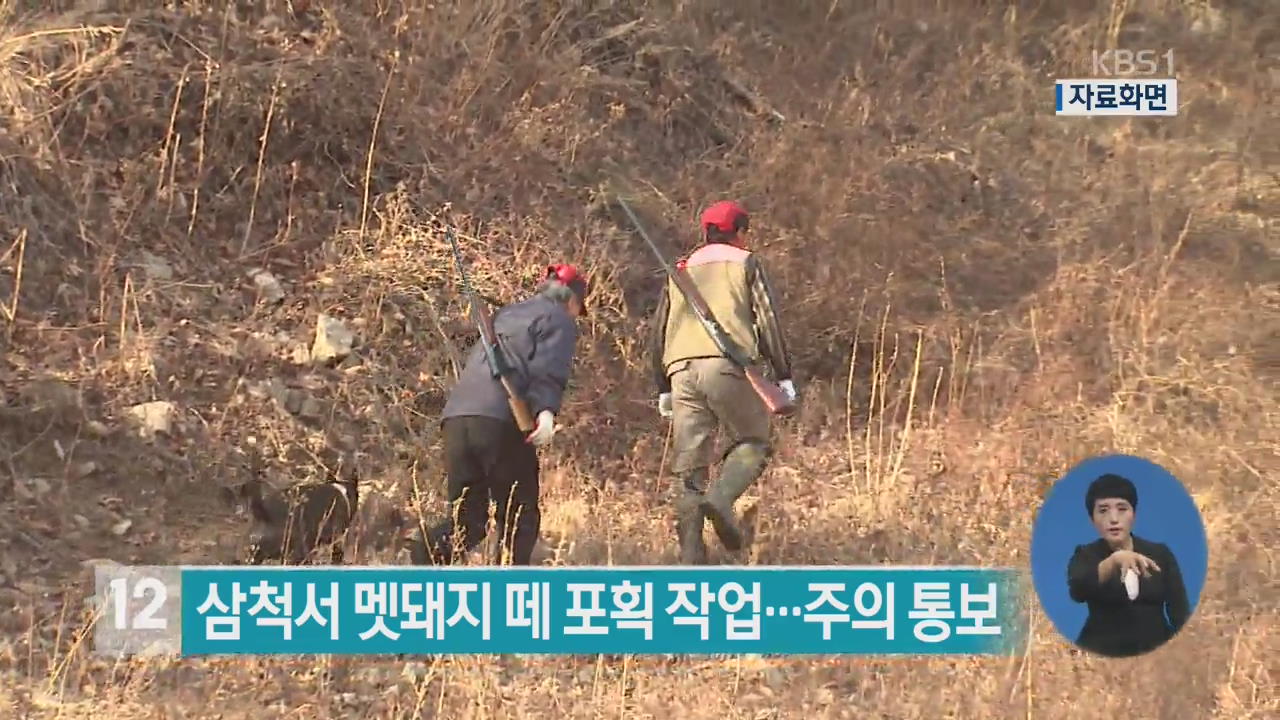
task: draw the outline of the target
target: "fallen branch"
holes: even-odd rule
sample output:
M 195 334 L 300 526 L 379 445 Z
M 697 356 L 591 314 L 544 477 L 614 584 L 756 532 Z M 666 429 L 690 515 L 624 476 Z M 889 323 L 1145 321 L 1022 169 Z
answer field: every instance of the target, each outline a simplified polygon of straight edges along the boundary
M 775 121 L 781 123 L 786 121 L 785 117 L 762 99 L 758 94 L 750 90 L 741 82 L 724 75 L 723 81 L 732 94 L 745 104 L 752 113 L 759 115 L 766 115 Z
M 15 278 L 14 285 L 10 307 L 6 308 L 0 307 L 4 312 L 9 324 L 8 335 L 11 341 L 15 329 L 18 310 L 24 265 L 27 234 L 25 227 L 20 233 L 14 244 L 17 248 L 18 256 L 16 261 Z M 12 246 L 5 257 L 13 252 Z
M 417 289 L 421 295 L 428 311 L 429 316 L 444 342 L 454 373 L 455 380 L 459 379 L 463 365 L 460 352 L 446 331 L 440 316 L 430 295 L 424 288 L 418 287 Z

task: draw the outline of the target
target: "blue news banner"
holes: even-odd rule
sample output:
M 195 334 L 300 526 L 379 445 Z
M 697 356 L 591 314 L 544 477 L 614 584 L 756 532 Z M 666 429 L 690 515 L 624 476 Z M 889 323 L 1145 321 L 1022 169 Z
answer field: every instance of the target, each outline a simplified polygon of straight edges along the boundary
M 1020 651 L 1026 636 L 1025 594 L 1019 576 L 1012 569 L 939 567 L 664 567 L 424 567 L 108 566 L 95 570 L 95 651 L 100 654 L 237 655 L 318 654 L 668 654 L 1005 655 Z

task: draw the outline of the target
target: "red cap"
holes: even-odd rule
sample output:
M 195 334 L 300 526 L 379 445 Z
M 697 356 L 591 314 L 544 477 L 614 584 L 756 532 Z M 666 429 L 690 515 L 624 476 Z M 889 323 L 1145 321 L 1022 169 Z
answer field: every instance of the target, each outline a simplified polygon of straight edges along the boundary
M 701 224 L 704 234 L 709 227 L 715 227 L 725 233 L 734 233 L 749 228 L 749 216 L 745 209 L 735 202 L 726 200 L 715 203 L 704 210 L 701 216 Z
M 586 278 L 573 264 L 562 264 L 548 265 L 546 279 L 554 279 L 571 288 L 578 298 L 582 306 L 582 312 L 586 312 L 585 300 L 589 292 L 589 285 Z

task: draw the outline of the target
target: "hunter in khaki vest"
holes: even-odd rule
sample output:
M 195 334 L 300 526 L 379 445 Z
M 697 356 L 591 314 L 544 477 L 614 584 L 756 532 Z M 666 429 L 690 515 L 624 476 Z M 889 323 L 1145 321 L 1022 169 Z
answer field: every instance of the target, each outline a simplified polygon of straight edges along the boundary
M 679 480 L 675 489 L 676 528 L 682 564 L 705 563 L 704 522 L 709 518 L 724 547 L 734 552 L 750 544 L 751 519 L 744 512 L 746 534 L 734 517 L 733 504 L 760 476 L 772 455 L 770 414 L 740 368 L 722 354 L 674 283 L 669 279 L 651 326 L 652 373 L 659 390 L 659 412 L 673 421 L 674 444 L 673 471 Z M 710 206 L 701 217 L 705 244 L 677 265 L 699 290 L 716 320 L 750 358 L 768 363 L 774 377 L 794 401 L 795 394 L 787 348 L 775 309 L 773 294 L 760 259 L 742 246 L 741 235 L 748 230 L 748 215 L 738 204 L 727 201 Z M 727 435 L 728 444 L 718 481 L 708 490 L 712 448 L 717 427 Z

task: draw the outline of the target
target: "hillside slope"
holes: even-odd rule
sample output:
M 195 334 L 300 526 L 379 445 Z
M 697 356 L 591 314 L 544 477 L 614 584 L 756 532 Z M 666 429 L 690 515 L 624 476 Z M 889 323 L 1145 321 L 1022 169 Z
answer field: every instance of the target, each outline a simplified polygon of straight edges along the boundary
M 1098 716 L 1258 719 L 1280 711 L 1268 655 L 1276 654 L 1277 401 L 1280 219 L 1280 13 L 1272 3 L 1088 2 L 790 3 L 790 17 L 765 2 L 319 0 L 161 3 L 0 2 L 0 458 L 0 700 L 23 717 L 504 717 L 870 718 L 1074 717 L 1078 706 Z M 804 409 L 777 430 L 781 455 L 755 490 L 763 511 L 754 562 L 1026 565 L 1031 523 L 1048 479 L 1089 454 L 1132 451 L 1164 464 L 1190 487 L 1205 513 L 1212 563 L 1202 602 L 1189 628 L 1121 680 L 1111 664 L 1076 654 L 1039 614 L 1030 654 L 1011 663 L 617 658 L 434 658 L 412 663 L 365 659 L 101 663 L 80 644 L 88 559 L 162 564 L 231 562 L 246 528 L 220 494 L 261 457 L 279 483 L 320 474 L 335 448 L 356 447 L 368 487 L 421 514 L 439 510 L 441 479 L 436 420 L 452 377 L 451 357 L 473 337 L 435 218 L 446 210 L 459 222 L 475 284 L 502 301 L 527 295 L 547 261 L 579 262 L 596 284 L 560 434 L 543 464 L 546 562 L 648 564 L 673 560 L 666 425 L 656 414 L 638 330 L 655 303 L 662 272 L 602 191 L 626 182 L 638 212 L 673 253 L 691 249 L 697 210 L 724 196 L 744 201 L 778 288 Z M 1050 112 L 1052 78 L 1088 76 L 1091 47 L 1174 47 L 1183 108 L 1176 119 L 1059 119 Z M 310 360 L 318 315 L 338 317 L 358 339 L 354 354 L 334 368 Z M 168 402 L 169 431 L 147 439 L 132 431 L 131 407 Z

